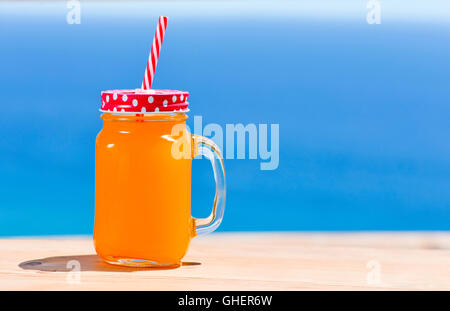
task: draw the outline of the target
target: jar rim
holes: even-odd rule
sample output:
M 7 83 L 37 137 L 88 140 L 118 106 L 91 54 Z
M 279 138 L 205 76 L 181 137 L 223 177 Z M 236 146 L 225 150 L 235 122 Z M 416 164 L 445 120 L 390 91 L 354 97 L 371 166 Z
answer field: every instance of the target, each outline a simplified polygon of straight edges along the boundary
M 105 110 L 99 109 L 100 112 L 104 114 L 124 115 L 126 116 L 141 115 L 154 115 L 173 114 L 171 113 L 178 114 L 185 114 L 191 111 L 190 110 L 189 108 L 184 109 L 186 110 L 182 110 L 176 111 L 177 110 L 171 111 L 162 111 L 142 112 L 133 112 L 119 111 L 115 111 Z
M 147 113 L 117 113 L 108 111 L 103 113 L 100 117 L 103 121 L 163 121 L 184 121 L 188 119 L 188 115 L 183 112 L 178 112 L 171 111 L 161 112 L 153 113 L 155 112 Z

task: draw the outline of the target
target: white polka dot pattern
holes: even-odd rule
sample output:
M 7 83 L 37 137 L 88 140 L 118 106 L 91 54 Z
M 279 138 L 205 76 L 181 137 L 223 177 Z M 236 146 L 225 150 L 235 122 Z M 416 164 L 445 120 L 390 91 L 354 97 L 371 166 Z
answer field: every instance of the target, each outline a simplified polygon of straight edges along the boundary
M 136 89 L 134 90 L 115 90 L 103 91 L 101 94 L 101 111 L 105 112 L 134 113 L 168 112 L 174 111 L 179 112 L 183 112 L 188 111 L 188 101 L 189 93 L 185 91 L 169 90 L 150 90 Z

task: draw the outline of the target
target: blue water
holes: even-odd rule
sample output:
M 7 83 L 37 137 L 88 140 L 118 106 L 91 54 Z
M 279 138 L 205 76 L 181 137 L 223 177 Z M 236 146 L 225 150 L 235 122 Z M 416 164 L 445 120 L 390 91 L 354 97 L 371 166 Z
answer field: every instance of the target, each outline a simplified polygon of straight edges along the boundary
M 194 9 L 183 11 L 176 2 L 169 5 L 133 3 L 83 5 L 81 25 L 68 25 L 65 20 L 67 9 L 64 3 L 54 4 L 0 3 L 0 94 L 1 98 L 0 137 L 0 236 L 92 233 L 94 210 L 94 140 L 102 125 L 98 112 L 100 90 L 139 87 L 158 14 L 168 14 L 170 19 L 153 87 L 190 90 L 191 116 L 202 115 L 204 123 L 256 123 L 280 123 L 280 162 L 277 171 L 260 171 L 260 160 L 226 160 L 228 195 L 222 231 L 285 230 L 450 230 L 450 20 L 436 18 L 433 12 L 421 11 L 420 19 L 404 19 L 385 8 L 381 25 L 367 25 L 365 4 L 359 0 L 358 7 L 339 11 L 314 9 L 305 12 L 281 6 L 274 11 L 261 5 L 257 14 L 246 9 L 234 11 L 232 1 L 227 11 L 213 10 L 200 18 Z M 194 160 L 192 210 L 195 216 L 207 216 L 213 197 L 213 178 L 206 160 Z

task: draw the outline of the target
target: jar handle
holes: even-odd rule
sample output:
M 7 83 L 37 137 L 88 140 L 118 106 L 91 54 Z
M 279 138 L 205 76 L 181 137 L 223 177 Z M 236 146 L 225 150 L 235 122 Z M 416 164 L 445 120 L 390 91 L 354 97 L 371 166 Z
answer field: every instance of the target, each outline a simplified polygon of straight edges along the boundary
M 205 137 L 197 135 L 191 135 L 192 139 L 193 152 L 193 156 L 202 155 L 209 159 L 213 169 L 216 189 L 212 212 L 208 218 L 194 218 L 195 235 L 203 235 L 215 231 L 219 226 L 222 220 L 224 213 L 226 193 L 226 182 L 223 158 L 220 150 L 216 144 L 211 140 Z

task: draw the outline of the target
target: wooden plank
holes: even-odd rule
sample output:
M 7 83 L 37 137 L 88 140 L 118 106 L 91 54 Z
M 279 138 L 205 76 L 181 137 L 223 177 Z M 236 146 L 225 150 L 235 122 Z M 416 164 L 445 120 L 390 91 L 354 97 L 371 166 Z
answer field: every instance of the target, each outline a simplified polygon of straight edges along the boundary
M 103 263 L 96 255 L 90 238 L 14 239 L 0 239 L 0 290 L 450 290 L 450 233 L 255 233 L 221 233 L 194 239 L 182 267 L 175 269 L 163 270 L 124 268 Z M 74 259 L 80 263 L 81 273 L 74 272 L 66 265 Z

